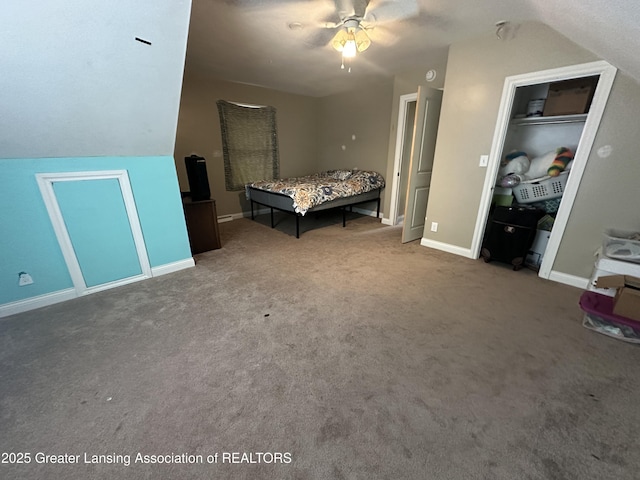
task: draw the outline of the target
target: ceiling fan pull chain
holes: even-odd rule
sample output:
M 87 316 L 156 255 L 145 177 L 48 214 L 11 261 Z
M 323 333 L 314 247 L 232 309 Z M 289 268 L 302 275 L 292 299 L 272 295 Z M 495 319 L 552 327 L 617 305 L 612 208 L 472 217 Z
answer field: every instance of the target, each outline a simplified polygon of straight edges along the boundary
M 351 59 L 347 57 L 346 56 L 347 68 L 347 72 L 350 73 L 351 73 L 351 67 L 350 63 Z M 341 65 L 341 69 L 344 70 L 345 68 L 345 56 L 342 56 L 341 58 L 342 60 Z

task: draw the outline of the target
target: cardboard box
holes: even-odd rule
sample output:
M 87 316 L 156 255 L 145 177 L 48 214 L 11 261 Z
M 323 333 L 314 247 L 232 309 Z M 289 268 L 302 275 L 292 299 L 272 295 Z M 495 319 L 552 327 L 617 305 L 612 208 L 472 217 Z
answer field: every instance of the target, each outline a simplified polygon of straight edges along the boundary
M 547 98 L 544 107 L 543 116 L 549 116 L 579 114 L 587 113 L 589 109 L 595 90 L 598 77 L 588 77 L 584 78 L 568 80 L 559 82 L 555 82 L 550 84 Z
M 640 321 L 640 278 L 628 275 L 613 275 L 609 276 L 599 277 L 596 282 L 597 288 L 616 288 L 616 294 L 614 300 L 613 313 L 620 316 L 631 319 Z
M 640 264 L 613 259 L 603 256 L 600 251 L 594 264 L 594 270 L 591 277 L 588 289 L 592 291 L 612 297 L 615 297 L 617 290 L 614 288 L 599 288 L 596 286 L 598 278 L 606 276 L 619 275 L 626 275 L 638 277 L 640 278 Z

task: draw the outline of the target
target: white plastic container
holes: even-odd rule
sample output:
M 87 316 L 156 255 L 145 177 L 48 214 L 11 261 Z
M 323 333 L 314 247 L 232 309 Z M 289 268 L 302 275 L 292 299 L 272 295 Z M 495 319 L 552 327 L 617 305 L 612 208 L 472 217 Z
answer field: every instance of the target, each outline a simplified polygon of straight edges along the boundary
M 640 263 L 640 240 L 629 238 L 635 235 L 637 238 L 638 232 L 609 229 L 605 231 L 603 245 L 603 253 L 606 257 L 627 262 Z
M 527 108 L 527 112 L 526 117 L 541 117 L 543 114 L 544 107 L 546 99 L 533 99 L 528 102 Z
M 543 177 L 539 179 L 522 182 L 513 188 L 513 194 L 517 202 L 521 204 L 533 203 L 560 197 L 563 195 L 568 176 L 568 172 L 562 172 L 559 176 L 553 177 Z
M 629 275 L 637 277 L 640 277 L 640 264 L 622 261 L 609 258 L 598 254 L 598 256 L 594 266 L 594 270 L 589 285 L 588 290 L 613 297 L 616 293 L 616 289 L 609 289 L 597 288 L 596 285 L 597 278 L 602 276 L 617 275 Z
M 525 258 L 525 264 L 530 267 L 539 270 L 541 264 L 547 247 L 551 232 L 549 231 L 537 229 L 535 237 L 532 245 Z

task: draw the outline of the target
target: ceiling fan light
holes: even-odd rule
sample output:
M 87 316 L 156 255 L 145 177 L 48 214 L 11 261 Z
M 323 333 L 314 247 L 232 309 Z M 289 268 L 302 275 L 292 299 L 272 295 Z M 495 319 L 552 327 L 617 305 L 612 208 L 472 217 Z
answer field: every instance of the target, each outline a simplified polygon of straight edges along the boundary
M 343 57 L 350 58 L 352 58 L 356 56 L 357 50 L 357 46 L 355 40 L 348 40 L 345 44 L 343 49 L 342 52 Z
M 341 29 L 342 30 L 338 31 L 331 41 L 332 47 L 339 52 L 342 52 L 348 40 L 348 35 L 346 31 Z
M 367 34 L 364 30 L 360 29 L 355 33 L 355 40 L 357 47 L 358 52 L 362 52 L 366 50 L 372 44 Z

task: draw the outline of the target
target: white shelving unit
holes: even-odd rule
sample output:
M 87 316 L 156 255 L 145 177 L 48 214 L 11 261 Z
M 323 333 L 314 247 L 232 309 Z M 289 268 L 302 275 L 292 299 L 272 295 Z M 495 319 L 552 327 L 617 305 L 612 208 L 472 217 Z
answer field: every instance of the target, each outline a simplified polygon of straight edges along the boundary
M 510 123 L 516 126 L 547 125 L 571 123 L 582 123 L 586 122 L 588 114 L 583 114 L 568 115 L 552 116 L 547 116 L 514 118 Z
M 560 147 L 566 147 L 575 152 L 580 140 L 588 114 L 570 115 L 514 118 L 510 121 L 504 145 L 502 158 L 508 153 L 515 150 L 526 152 L 530 159 L 543 155 Z

